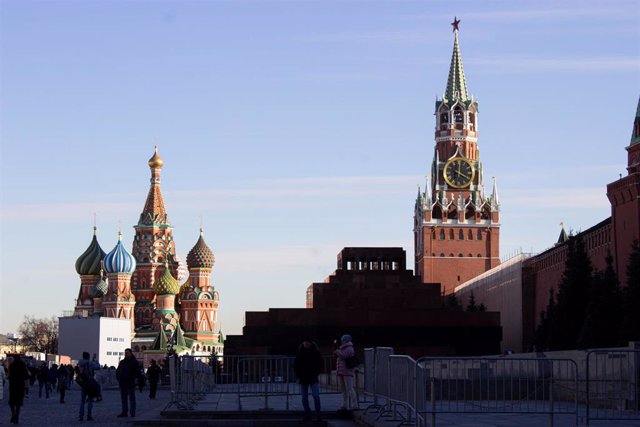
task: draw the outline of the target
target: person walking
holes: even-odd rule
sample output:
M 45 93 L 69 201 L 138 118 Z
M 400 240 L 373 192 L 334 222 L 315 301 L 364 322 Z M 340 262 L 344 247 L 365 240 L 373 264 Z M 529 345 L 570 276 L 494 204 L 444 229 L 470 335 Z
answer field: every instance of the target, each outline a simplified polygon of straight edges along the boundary
M 155 359 L 152 359 L 146 373 L 149 383 L 150 390 L 149 395 L 149 399 L 156 399 L 157 388 L 160 378 L 161 373 L 161 369 L 156 362 Z
M 354 387 L 354 379 L 355 375 L 353 367 L 349 367 L 346 360 L 355 356 L 355 352 L 353 347 L 352 338 L 350 335 L 346 334 L 341 337 L 341 343 L 334 352 L 334 354 L 337 358 L 337 366 L 336 370 L 338 382 L 342 393 L 342 407 L 338 410 L 350 410 L 358 408 L 357 398 Z
M 60 398 L 60 403 L 65 403 L 65 398 L 66 392 L 70 387 L 70 380 L 67 367 L 61 364 L 57 371 L 57 378 L 58 390 Z
M 136 382 L 140 369 L 138 361 L 133 354 L 131 349 L 127 348 L 125 351 L 125 355 L 124 359 L 120 361 L 116 371 L 116 376 L 118 381 L 121 397 L 121 413 L 116 417 L 126 417 L 128 416 L 135 417 L 136 409 L 136 398 L 135 394 Z
M 314 403 L 315 414 L 318 421 L 321 421 L 321 407 L 318 376 L 322 371 L 323 363 L 321 354 L 317 346 L 310 337 L 305 337 L 298 349 L 294 363 L 294 371 L 299 381 L 303 408 L 305 412 L 304 421 L 311 421 L 311 412 L 309 404 L 308 393 L 310 387 Z
M 83 421 L 85 409 L 85 401 L 87 404 L 87 421 L 93 421 L 92 412 L 94 398 L 89 394 L 90 383 L 94 378 L 94 371 L 101 368 L 99 364 L 95 359 L 90 361 L 90 354 L 87 352 L 83 352 L 82 359 L 78 363 L 78 380 L 81 390 L 81 399 L 79 413 L 79 421 Z
M 27 387 L 27 383 L 30 378 L 30 373 L 26 365 L 19 355 L 14 355 L 12 360 L 8 367 L 9 387 L 9 397 L 8 401 L 11 411 L 11 417 L 10 422 L 17 425 L 19 422 L 19 418 L 20 410 L 24 403 L 25 391 Z
M 42 362 L 42 363 L 38 369 L 37 374 L 37 379 L 39 388 L 38 397 L 42 399 L 42 393 L 43 387 L 45 390 L 46 398 L 49 399 L 49 370 L 46 364 L 46 362 Z

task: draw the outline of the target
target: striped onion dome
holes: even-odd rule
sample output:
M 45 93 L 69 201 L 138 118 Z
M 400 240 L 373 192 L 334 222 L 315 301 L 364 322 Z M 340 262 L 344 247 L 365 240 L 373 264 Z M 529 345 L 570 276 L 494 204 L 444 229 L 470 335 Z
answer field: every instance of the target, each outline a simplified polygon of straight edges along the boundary
M 165 266 L 163 275 L 158 278 L 154 283 L 152 288 L 154 292 L 158 295 L 165 295 L 169 294 L 173 295 L 177 294 L 180 290 L 180 283 L 172 275 L 169 267 L 168 262 L 165 262 Z
M 104 269 L 107 273 L 116 274 L 132 274 L 136 267 L 136 262 L 134 257 L 125 249 L 121 239 L 122 235 L 119 231 L 117 246 L 113 250 L 104 257 Z
M 187 264 L 189 268 L 212 268 L 214 264 L 215 260 L 214 255 L 210 248 L 206 244 L 203 238 L 203 232 L 200 228 L 200 236 L 194 247 L 190 251 L 187 256 Z
M 108 286 L 104 279 L 102 277 L 96 284 L 93 289 L 93 290 L 92 294 L 93 298 L 100 298 L 104 296 L 107 292 L 108 290 Z
M 96 233 L 96 227 L 94 227 L 94 232 L 93 237 L 89 246 L 80 257 L 76 260 L 75 267 L 76 270 L 79 275 L 98 275 L 100 272 L 100 263 L 105 256 L 105 252 L 101 248 L 97 240 Z

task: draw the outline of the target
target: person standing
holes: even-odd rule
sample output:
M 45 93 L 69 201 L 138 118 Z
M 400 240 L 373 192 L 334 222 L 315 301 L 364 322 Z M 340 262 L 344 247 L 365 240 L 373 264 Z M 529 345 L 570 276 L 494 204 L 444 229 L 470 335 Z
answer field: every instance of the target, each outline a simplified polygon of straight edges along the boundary
M 98 362 L 94 360 L 90 360 L 90 354 L 87 352 L 83 352 L 82 359 L 78 363 L 78 368 L 79 382 L 81 389 L 81 399 L 79 413 L 79 421 L 83 421 L 85 409 L 85 402 L 87 402 L 87 421 L 93 421 L 92 412 L 93 404 L 94 400 L 92 396 L 89 395 L 89 383 L 94 377 L 94 371 L 101 368 Z
M 116 417 L 126 417 L 128 416 L 135 417 L 136 407 L 136 398 L 135 394 L 136 382 L 140 369 L 138 361 L 133 354 L 131 349 L 127 348 L 125 351 L 125 355 L 124 359 L 120 361 L 116 371 L 116 376 L 118 381 L 121 397 L 121 413 Z
M 298 349 L 294 363 L 294 371 L 299 381 L 303 407 L 305 412 L 304 421 L 309 421 L 311 418 L 311 412 L 309 404 L 308 393 L 310 388 L 314 402 L 315 414 L 318 421 L 321 421 L 321 407 L 319 391 L 318 376 L 322 371 L 323 363 L 321 354 L 317 346 L 310 337 L 305 337 Z
M 30 377 L 30 373 L 26 365 L 19 355 L 14 355 L 13 360 L 9 365 L 8 369 L 9 383 L 9 398 L 8 403 L 11 410 L 11 418 L 10 422 L 14 424 L 19 424 L 19 419 L 20 409 L 24 403 L 25 390 Z
M 149 382 L 150 389 L 149 398 L 152 399 L 156 399 L 156 395 L 158 383 L 160 379 L 161 369 L 153 358 L 150 363 L 151 363 L 148 369 L 146 374 Z
M 357 409 L 358 405 L 357 398 L 354 387 L 354 380 L 355 376 L 354 369 L 347 366 L 346 359 L 356 356 L 353 346 L 351 335 L 346 334 L 341 337 L 341 343 L 337 349 L 334 352 L 337 358 L 337 367 L 336 369 L 338 382 L 342 393 L 342 407 L 338 410 L 348 410 Z

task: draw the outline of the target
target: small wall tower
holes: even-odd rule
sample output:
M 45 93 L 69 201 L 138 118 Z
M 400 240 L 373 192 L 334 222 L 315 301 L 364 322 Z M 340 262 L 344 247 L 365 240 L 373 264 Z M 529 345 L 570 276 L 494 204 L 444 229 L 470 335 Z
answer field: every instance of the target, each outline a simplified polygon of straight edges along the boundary
M 631 252 L 633 240 L 640 239 L 640 100 L 639 98 L 630 143 L 626 148 L 628 154 L 627 175 L 612 183 L 607 185 L 607 196 L 611 204 L 612 220 L 612 236 L 614 243 L 613 248 L 615 253 L 613 255 L 617 274 L 621 283 L 626 284 L 627 279 L 626 270 Z

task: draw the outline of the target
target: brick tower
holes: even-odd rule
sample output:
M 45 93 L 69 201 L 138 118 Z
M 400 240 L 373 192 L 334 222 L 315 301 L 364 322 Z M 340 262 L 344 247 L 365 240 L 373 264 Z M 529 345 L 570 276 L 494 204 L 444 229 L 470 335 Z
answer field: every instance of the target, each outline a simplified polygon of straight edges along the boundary
M 127 252 L 121 240 L 122 236 L 120 232 L 118 234 L 118 242 L 113 250 L 104 257 L 104 269 L 107 274 L 108 284 L 108 290 L 102 301 L 102 305 L 103 315 L 107 317 L 126 319 L 131 319 L 131 332 L 135 330 L 134 311 L 135 303 L 136 299 L 131 289 L 131 283 L 132 275 L 136 267 L 136 262 L 133 256 Z
M 442 98 L 436 100 L 435 111 L 436 120 L 434 157 L 431 168 L 431 176 L 423 193 L 419 188 L 414 213 L 415 270 L 425 283 L 442 283 L 443 294 L 452 294 L 456 286 L 498 265 L 499 261 L 499 203 L 496 183 L 494 178 L 491 196 L 485 197 L 482 165 L 478 145 L 478 103 L 473 97 L 469 98 L 458 41 L 458 26 L 460 21 L 456 18 L 453 23 L 454 45 L 446 89 Z
M 211 273 L 215 261 L 213 253 L 204 241 L 201 228 L 199 239 L 187 255 L 187 263 L 189 270 L 189 278 L 183 287 L 181 295 L 181 323 L 187 337 L 194 339 L 201 343 L 207 351 L 211 351 L 220 342 L 219 335 L 216 331 L 219 296 L 211 281 Z
M 164 163 L 160 157 L 156 145 L 154 154 L 148 162 L 151 172 L 150 189 L 142 212 L 135 230 L 132 253 L 136 260 L 138 266 L 133 274 L 132 283 L 132 288 L 136 298 L 135 318 L 137 326 L 150 326 L 153 322 L 155 294 L 152 287 L 154 283 L 164 271 L 165 260 L 169 263 L 171 271 L 176 277 L 178 265 L 175 259 L 175 247 L 172 228 L 168 221 L 160 186 L 160 175 Z
M 630 145 L 626 149 L 628 153 L 627 176 L 607 185 L 607 196 L 611 204 L 612 220 L 613 247 L 616 272 L 621 283 L 626 284 L 626 269 L 631 251 L 631 246 L 633 241 L 640 238 L 640 100 L 639 100 L 635 117 Z

